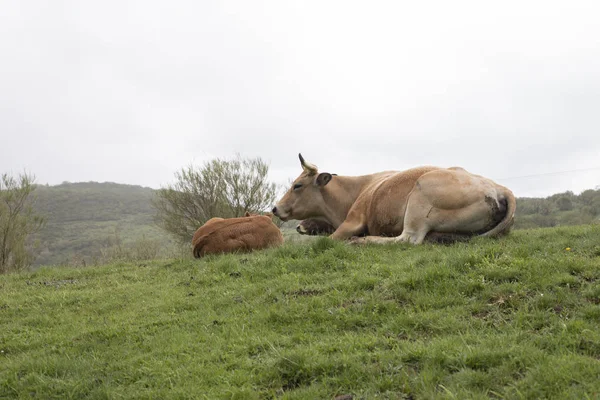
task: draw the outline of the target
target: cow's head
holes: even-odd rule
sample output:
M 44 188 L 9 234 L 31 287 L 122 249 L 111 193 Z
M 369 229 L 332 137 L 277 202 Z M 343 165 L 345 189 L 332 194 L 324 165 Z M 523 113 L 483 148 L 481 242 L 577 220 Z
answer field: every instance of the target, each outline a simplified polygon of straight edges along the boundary
M 332 178 L 332 174 L 328 173 L 318 173 L 318 168 L 314 165 L 306 162 L 300 153 L 299 157 L 303 171 L 298 178 L 295 179 L 291 187 L 280 200 L 272 210 L 274 214 L 284 221 L 292 219 L 304 219 L 321 215 L 324 202 L 321 190 L 329 183 Z

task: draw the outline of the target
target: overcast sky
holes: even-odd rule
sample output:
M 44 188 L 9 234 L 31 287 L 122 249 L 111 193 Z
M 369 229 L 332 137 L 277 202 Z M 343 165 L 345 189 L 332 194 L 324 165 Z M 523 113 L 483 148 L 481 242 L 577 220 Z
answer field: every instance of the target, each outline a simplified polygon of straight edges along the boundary
M 32 172 L 40 183 L 58 184 L 64 181 L 110 181 L 158 188 L 173 181 L 175 171 L 191 163 L 199 165 L 213 157 L 258 156 L 270 163 L 272 180 L 283 183 L 301 173 L 297 153 L 326 171 L 350 176 L 392 169 L 401 170 L 420 165 L 460 166 L 510 187 L 517 196 L 545 196 L 565 190 L 580 191 L 600 185 L 600 7 L 599 1 L 438 1 L 175 1 L 131 0 L 73 1 L 5 0 L 0 9 L 0 172 Z

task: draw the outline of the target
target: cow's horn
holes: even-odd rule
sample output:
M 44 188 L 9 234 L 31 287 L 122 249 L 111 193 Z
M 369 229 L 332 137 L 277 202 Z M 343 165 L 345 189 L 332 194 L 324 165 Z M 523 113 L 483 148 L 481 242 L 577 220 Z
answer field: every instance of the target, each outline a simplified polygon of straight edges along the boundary
M 299 153 L 299 157 L 301 164 L 302 167 L 307 171 L 312 174 L 316 174 L 318 171 L 318 167 L 313 164 L 308 163 L 304 160 L 303 156 Z

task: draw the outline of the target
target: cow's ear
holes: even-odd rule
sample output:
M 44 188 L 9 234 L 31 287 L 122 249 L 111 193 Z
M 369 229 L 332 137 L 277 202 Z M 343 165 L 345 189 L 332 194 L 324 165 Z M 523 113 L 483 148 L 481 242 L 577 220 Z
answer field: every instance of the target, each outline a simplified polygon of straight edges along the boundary
M 332 175 L 329 173 L 324 172 L 319 174 L 316 179 L 316 183 L 317 185 L 322 187 L 328 184 L 332 178 Z

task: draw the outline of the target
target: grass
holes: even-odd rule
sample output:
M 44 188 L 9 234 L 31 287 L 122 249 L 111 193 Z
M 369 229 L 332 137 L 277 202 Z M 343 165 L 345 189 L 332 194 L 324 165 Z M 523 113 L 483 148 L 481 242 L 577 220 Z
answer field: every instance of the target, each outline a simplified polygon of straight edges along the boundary
M 199 261 L 177 260 L 86 268 L 43 268 L 35 272 L 0 276 L 0 398 L 112 399 L 116 398 L 295 399 L 328 399 L 351 394 L 355 399 L 488 398 L 524 398 L 591 399 L 600 397 L 600 229 L 598 225 L 517 231 L 502 240 L 482 239 L 450 246 L 428 245 L 397 245 L 353 247 L 321 237 L 251 254 L 212 256 Z

